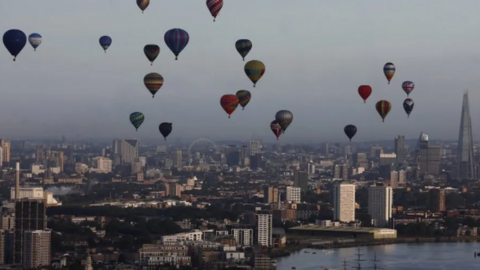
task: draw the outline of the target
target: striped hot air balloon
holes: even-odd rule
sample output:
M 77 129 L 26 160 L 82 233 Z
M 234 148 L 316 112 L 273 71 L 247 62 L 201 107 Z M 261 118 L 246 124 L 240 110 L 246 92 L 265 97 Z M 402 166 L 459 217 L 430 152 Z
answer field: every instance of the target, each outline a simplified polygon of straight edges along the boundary
M 239 105 L 239 100 L 237 96 L 235 95 L 230 94 L 226 94 L 221 97 L 220 102 L 221 106 L 225 111 L 228 115 L 229 119 L 231 115 Z
M 153 99 L 155 95 L 158 90 L 163 86 L 164 80 L 163 76 L 157 73 L 148 73 L 144 78 L 144 83 L 146 87 L 152 95 L 152 97 Z
M 144 46 L 144 52 L 147 58 L 151 63 L 152 66 L 154 61 L 157 58 L 160 52 L 160 48 L 158 45 L 154 44 L 149 44 Z
M 392 79 L 395 73 L 396 69 L 394 64 L 390 62 L 389 62 L 385 64 L 383 70 L 388 82 L 389 85 L 391 80 Z
M 221 10 L 223 6 L 223 0 L 206 0 L 206 4 L 210 12 L 214 19 L 213 21 L 215 22 L 215 20 Z
M 252 60 L 248 62 L 247 62 L 244 67 L 245 72 L 249 79 L 254 83 L 253 87 L 255 87 L 257 82 L 261 79 L 265 72 L 265 65 L 260 61 L 256 60 Z
M 36 49 L 42 42 L 42 36 L 40 34 L 36 33 L 33 33 L 29 35 L 28 40 L 31 45 L 34 49 L 35 52 L 36 50 Z
M 244 62 L 245 58 L 248 54 L 252 48 L 253 45 L 251 41 L 247 39 L 241 39 L 237 41 L 236 40 L 235 46 L 237 51 L 242 57 L 242 58 Z
M 145 117 L 143 113 L 139 112 L 134 112 L 130 114 L 130 118 L 129 118 L 131 123 L 135 128 L 138 132 L 138 129 L 144 121 Z
M 248 103 L 249 103 L 251 99 L 251 95 L 250 91 L 244 90 L 239 90 L 238 92 L 237 90 L 236 96 L 237 96 L 239 100 L 239 104 L 242 106 L 242 110 L 244 110 L 244 109 Z
M 385 100 L 381 100 L 376 103 L 376 109 L 378 113 L 381 117 L 382 118 L 382 122 L 384 122 L 385 117 L 387 116 L 391 109 L 391 104 L 389 101 Z
M 184 30 L 179 28 L 175 28 L 170 30 L 165 33 L 164 38 L 166 44 L 176 57 L 175 60 L 178 60 L 178 56 L 185 48 L 188 45 L 189 41 L 189 34 Z

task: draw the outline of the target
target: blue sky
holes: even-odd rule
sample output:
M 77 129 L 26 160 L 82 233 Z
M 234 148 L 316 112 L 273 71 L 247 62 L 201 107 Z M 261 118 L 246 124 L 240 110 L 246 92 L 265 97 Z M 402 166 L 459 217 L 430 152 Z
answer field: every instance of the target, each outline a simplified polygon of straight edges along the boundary
M 153 1 L 143 15 L 134 0 L 0 1 L 0 33 L 16 27 L 28 34 L 38 31 L 45 39 L 36 52 L 27 44 L 15 63 L 5 48 L 0 48 L 0 127 L 0 136 L 9 138 L 37 136 L 77 136 L 85 138 L 114 137 L 161 138 L 158 129 L 159 122 L 174 122 L 170 139 L 204 137 L 216 139 L 248 139 L 254 132 L 267 140 L 275 137 L 268 127 L 278 109 L 287 109 L 293 112 L 294 120 L 281 142 L 306 141 L 347 141 L 342 128 L 348 124 L 355 124 L 359 130 L 354 140 L 392 139 L 399 134 L 416 139 L 422 130 L 433 139 L 457 139 L 463 90 L 469 87 L 474 139 L 479 139 L 480 125 L 475 125 L 480 109 L 477 105 L 480 100 L 479 90 L 480 30 L 480 0 L 389 0 L 341 1 L 227 0 L 215 24 L 203 0 Z M 266 64 L 266 73 L 254 89 L 244 73 L 243 62 L 234 47 L 235 40 L 248 37 L 253 43 L 253 48 L 246 60 L 258 59 Z M 241 89 L 251 90 L 252 100 L 245 110 L 237 109 L 229 120 L 219 104 L 220 97 Z M 190 42 L 176 62 L 163 41 L 164 32 L 172 28 L 183 28 L 190 33 Z M 164 85 L 153 100 L 143 84 L 143 76 L 150 72 L 159 72 L 165 79 Z M 404 80 L 413 80 L 417 86 L 410 96 L 415 102 L 415 107 L 409 119 L 401 107 L 406 95 L 400 87 Z M 143 53 L 143 45 L 156 42 L 162 49 L 152 68 Z M 391 100 L 393 109 L 383 124 L 373 106 L 381 99 Z M 142 111 L 147 118 L 137 133 L 127 119 L 132 111 Z M 397 71 L 389 86 L 381 70 L 386 61 L 395 63 Z M 360 84 L 370 84 L 374 91 L 365 105 L 356 90 Z M 113 42 L 106 55 L 97 42 L 101 35 L 111 35 Z

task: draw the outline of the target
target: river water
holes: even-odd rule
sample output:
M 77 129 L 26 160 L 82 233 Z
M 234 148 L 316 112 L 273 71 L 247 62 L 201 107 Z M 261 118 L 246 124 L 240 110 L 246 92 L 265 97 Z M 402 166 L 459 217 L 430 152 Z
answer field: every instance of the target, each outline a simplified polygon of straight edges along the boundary
M 412 270 L 416 269 L 429 270 L 461 270 L 480 269 L 480 256 L 474 257 L 474 252 L 480 253 L 480 243 L 423 243 L 419 244 L 399 244 L 379 246 L 360 247 L 360 253 L 362 254 L 361 259 L 366 261 L 361 262 L 361 269 L 373 269 L 373 261 L 375 253 L 378 261 L 377 266 L 384 270 Z M 351 269 L 358 264 L 354 261 L 357 259 L 358 248 L 344 248 L 342 249 L 332 249 L 329 253 L 323 250 L 305 249 L 299 252 L 293 253 L 288 257 L 277 258 L 277 270 L 291 270 L 293 266 L 298 270 L 321 270 L 325 267 L 336 269 L 343 269 L 343 260 L 347 259 L 347 269 Z

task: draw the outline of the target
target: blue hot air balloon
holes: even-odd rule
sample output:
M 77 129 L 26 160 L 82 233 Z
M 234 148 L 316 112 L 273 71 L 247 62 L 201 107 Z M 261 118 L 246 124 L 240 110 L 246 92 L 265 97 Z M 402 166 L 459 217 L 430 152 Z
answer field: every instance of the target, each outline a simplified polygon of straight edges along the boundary
M 36 49 L 42 42 L 42 36 L 40 34 L 36 33 L 33 33 L 29 35 L 28 40 L 31 45 L 34 49 L 35 52 L 36 50 Z
M 103 48 L 105 52 L 106 54 L 106 51 L 110 46 L 112 44 L 112 40 L 111 37 L 107 36 L 102 36 L 101 38 L 100 36 L 99 42 L 102 48 Z
M 187 45 L 189 41 L 189 35 L 185 30 L 177 28 L 175 28 L 170 30 L 165 33 L 164 38 L 166 44 L 174 54 L 177 58 L 174 60 L 178 60 L 178 56 L 181 52 Z
M 3 36 L 3 42 L 5 46 L 10 53 L 14 57 L 13 61 L 15 61 L 17 56 L 22 50 L 26 44 L 27 40 L 25 33 L 20 30 L 16 29 L 11 29 L 6 32 Z

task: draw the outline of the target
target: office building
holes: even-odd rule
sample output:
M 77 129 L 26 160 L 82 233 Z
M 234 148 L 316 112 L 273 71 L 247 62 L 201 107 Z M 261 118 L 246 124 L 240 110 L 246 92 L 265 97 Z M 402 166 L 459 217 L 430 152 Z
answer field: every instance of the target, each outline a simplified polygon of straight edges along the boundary
M 46 226 L 46 205 L 45 200 L 25 199 L 20 199 L 15 202 L 15 221 L 14 244 L 14 262 L 17 264 L 22 264 L 24 239 L 24 235 L 26 231 L 45 230 Z
M 383 148 L 380 146 L 371 146 L 370 149 L 370 153 L 369 158 L 379 158 L 380 154 L 384 153 L 383 152 Z
M 236 244 L 242 246 L 253 246 L 253 238 L 254 234 L 253 229 L 241 228 L 235 228 L 233 229 L 232 230 L 232 234 L 236 241 Z
M 293 187 L 290 186 L 286 187 L 286 200 L 287 202 L 296 203 L 300 203 L 301 201 L 301 189 L 298 187 Z
M 335 164 L 334 169 L 334 178 L 338 179 L 347 180 L 349 179 L 349 168 L 348 164 Z
M 102 156 L 97 156 L 99 157 L 94 157 L 92 160 L 92 167 L 90 170 L 90 172 L 102 173 L 108 173 L 112 172 L 112 160 Z
M 338 184 L 334 186 L 334 190 L 333 194 L 334 198 L 334 221 L 348 222 L 355 221 L 355 193 L 356 189 L 355 185 L 351 184 Z
M 384 165 L 395 164 L 396 166 L 397 161 L 397 157 L 395 153 L 381 153 L 379 156 L 379 164 L 380 166 Z
M 457 149 L 457 173 L 456 177 L 460 180 L 467 179 L 476 179 L 475 161 L 474 156 L 473 147 L 473 143 L 472 126 L 469 107 L 468 92 L 464 92 L 461 116 Z
M 5 139 L 0 139 L 0 145 L 2 149 L 2 159 L 3 163 L 8 164 L 10 163 L 10 141 Z
M 182 150 L 177 150 L 173 152 L 173 167 L 178 168 L 182 168 L 183 166 L 182 153 L 183 155 Z
M 2 217 L 0 221 L 0 229 L 7 231 L 14 229 L 15 215 L 15 209 L 13 208 L 6 207 L 2 207 L 1 211 Z
M 265 186 L 264 189 L 264 203 L 278 203 L 279 197 L 279 192 L 278 188 L 269 186 Z
M 353 160 L 354 166 L 359 167 L 368 168 L 369 163 L 368 161 L 367 154 L 362 152 L 361 152 L 353 155 Z
M 254 156 L 261 153 L 261 140 L 258 138 L 253 138 L 250 142 L 250 156 Z
M 406 171 L 404 170 L 392 170 L 390 173 L 390 186 L 393 188 L 404 187 L 406 184 Z
M 306 171 L 295 171 L 294 174 L 293 180 L 295 188 L 296 187 L 300 187 L 302 192 L 307 192 L 308 190 L 308 172 Z
M 225 147 L 224 156 L 225 154 L 226 164 L 229 166 L 238 166 L 240 163 L 240 152 L 236 145 L 228 145 Z
M 24 269 L 35 269 L 41 266 L 50 266 L 51 262 L 51 231 L 47 230 L 30 230 L 24 232 L 23 255 L 23 260 L 22 264 Z
M 113 144 L 114 164 L 115 166 L 120 165 L 127 165 L 131 166 L 135 161 L 138 157 L 139 141 L 133 139 L 129 140 L 119 139 L 114 139 Z
M 441 149 L 441 146 L 429 145 L 429 136 L 422 132 L 419 139 L 417 146 L 418 153 L 418 166 L 420 174 L 425 175 L 423 174 L 428 174 L 436 176 L 440 174 Z
M 405 137 L 400 135 L 395 137 L 395 148 L 396 160 L 396 164 L 401 164 L 405 161 L 406 157 L 405 141 Z
M 434 213 L 446 211 L 445 197 L 446 197 L 444 189 L 436 188 L 434 188 L 429 190 L 429 210 Z
M 389 227 L 392 216 L 393 192 L 391 187 L 383 186 L 373 186 L 368 188 L 368 212 L 373 220 L 373 225 L 377 227 Z
M 268 247 L 272 246 L 272 237 L 273 221 L 273 217 L 271 213 L 267 213 L 266 212 L 262 213 L 258 213 L 256 216 L 257 222 L 257 244 L 260 246 L 264 246 Z

